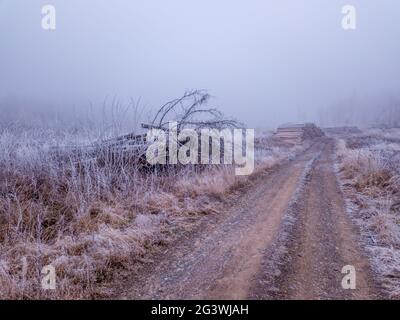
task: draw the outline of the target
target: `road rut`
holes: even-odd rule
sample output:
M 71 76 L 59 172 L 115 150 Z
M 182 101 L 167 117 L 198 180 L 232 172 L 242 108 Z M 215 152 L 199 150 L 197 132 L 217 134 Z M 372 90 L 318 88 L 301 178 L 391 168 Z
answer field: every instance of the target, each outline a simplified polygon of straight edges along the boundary
M 310 148 L 293 160 L 285 162 L 274 170 L 261 173 L 252 186 L 246 193 L 230 199 L 231 205 L 216 219 L 202 224 L 201 229 L 177 244 L 155 264 L 149 267 L 127 285 L 121 296 L 127 299 L 260 299 L 329 299 L 352 298 L 366 299 L 379 297 L 380 293 L 372 278 L 368 263 L 357 244 L 356 233 L 346 215 L 343 198 L 338 187 L 332 164 L 333 141 L 326 138 L 317 142 Z M 341 288 L 341 268 L 348 263 L 356 266 L 358 290 L 350 292 Z

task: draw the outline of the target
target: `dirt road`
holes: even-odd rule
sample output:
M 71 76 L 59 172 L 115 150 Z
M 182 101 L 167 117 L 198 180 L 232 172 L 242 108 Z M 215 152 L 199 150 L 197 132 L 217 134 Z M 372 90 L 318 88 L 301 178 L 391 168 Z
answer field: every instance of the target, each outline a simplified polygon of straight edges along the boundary
M 251 187 L 243 194 L 227 199 L 231 204 L 224 213 L 203 223 L 196 232 L 182 240 L 154 264 L 128 285 L 121 296 L 130 299 L 333 299 L 363 299 L 378 298 L 382 296 L 378 287 L 374 281 L 368 263 L 357 243 L 357 232 L 353 227 L 345 212 L 344 202 L 333 169 L 333 140 L 324 138 L 294 160 L 288 161 L 272 171 L 266 171 L 258 176 Z M 342 277 L 341 270 L 344 265 L 355 265 L 357 286 L 357 290 L 344 290 L 341 285 Z

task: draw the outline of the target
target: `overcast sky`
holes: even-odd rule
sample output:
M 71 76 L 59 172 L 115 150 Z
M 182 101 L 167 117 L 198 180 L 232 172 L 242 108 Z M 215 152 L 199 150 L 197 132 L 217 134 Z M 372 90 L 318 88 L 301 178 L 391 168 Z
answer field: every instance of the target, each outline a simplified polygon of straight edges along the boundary
M 384 94 L 398 94 L 400 87 L 400 1 L 394 0 L 188 0 L 0 0 L 0 98 L 7 96 L 64 101 L 66 105 L 102 101 L 106 95 L 117 95 L 123 99 L 128 97 L 139 98 L 149 108 L 156 107 L 168 100 L 179 96 L 187 89 L 207 89 L 215 98 L 214 103 L 226 113 L 241 120 L 254 127 L 270 126 L 282 122 L 318 119 L 319 110 L 348 97 L 366 97 Z M 342 7 L 347 4 L 355 5 L 357 12 L 357 29 L 348 31 L 341 29 Z M 44 31 L 41 26 L 43 4 L 53 4 L 57 11 L 56 31 Z

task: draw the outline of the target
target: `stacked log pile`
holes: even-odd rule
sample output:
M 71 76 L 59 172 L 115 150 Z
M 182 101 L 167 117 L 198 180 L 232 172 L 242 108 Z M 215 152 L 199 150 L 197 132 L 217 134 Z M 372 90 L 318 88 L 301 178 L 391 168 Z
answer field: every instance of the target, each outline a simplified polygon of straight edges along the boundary
M 309 139 L 313 139 L 319 137 L 324 136 L 324 132 L 318 127 L 314 124 L 310 123 L 304 124 L 289 124 L 281 125 L 277 130 L 275 137 L 281 141 L 285 143 L 292 144 L 300 144 L 304 141 Z

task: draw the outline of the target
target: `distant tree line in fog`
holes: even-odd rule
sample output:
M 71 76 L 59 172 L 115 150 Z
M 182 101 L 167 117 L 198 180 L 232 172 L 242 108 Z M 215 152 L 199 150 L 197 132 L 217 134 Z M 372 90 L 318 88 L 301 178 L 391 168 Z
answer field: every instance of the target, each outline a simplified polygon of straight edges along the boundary
M 113 136 L 120 134 L 140 130 L 140 121 L 149 122 L 156 109 L 147 108 L 138 100 L 129 99 L 123 102 L 116 97 L 108 97 L 96 104 L 85 100 L 78 104 L 67 101 L 60 102 L 43 99 L 26 99 L 9 96 L 0 99 L 0 126 L 4 128 L 16 124 L 31 127 L 53 127 L 75 131 L 79 130 L 98 131 L 99 135 Z M 400 127 L 400 97 L 388 94 L 379 96 L 367 97 L 360 97 L 354 96 L 342 99 L 332 103 L 328 103 L 316 111 L 310 112 L 306 110 L 294 108 L 293 115 L 297 122 L 315 122 L 324 127 L 335 126 L 349 126 Z M 289 118 L 283 121 L 291 122 Z
M 400 127 L 400 98 L 387 95 L 388 96 L 383 96 L 368 98 L 351 97 L 346 99 L 343 99 L 320 110 L 319 121 L 323 126 L 348 125 L 370 126 L 377 127 Z

